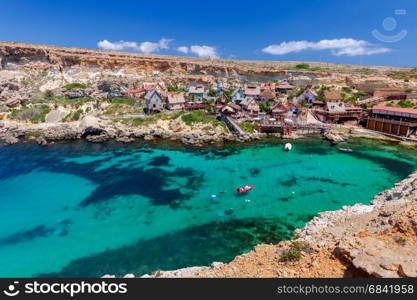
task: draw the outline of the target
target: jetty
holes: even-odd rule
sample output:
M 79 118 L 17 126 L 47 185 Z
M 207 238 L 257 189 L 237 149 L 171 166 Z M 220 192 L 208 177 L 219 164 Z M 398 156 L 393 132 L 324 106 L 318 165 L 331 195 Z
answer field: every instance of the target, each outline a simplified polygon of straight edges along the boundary
M 245 135 L 245 131 L 230 117 L 224 114 L 220 114 L 220 120 L 224 122 L 227 126 L 231 132 L 238 136 L 242 136 Z

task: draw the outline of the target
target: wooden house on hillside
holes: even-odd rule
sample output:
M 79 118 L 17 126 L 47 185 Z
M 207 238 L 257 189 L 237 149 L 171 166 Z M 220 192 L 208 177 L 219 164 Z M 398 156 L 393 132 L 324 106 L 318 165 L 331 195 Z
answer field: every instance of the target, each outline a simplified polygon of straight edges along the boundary
M 260 94 L 260 87 L 256 85 L 245 85 L 244 91 L 244 95 L 247 97 L 251 97 L 255 98 L 259 96 Z
M 261 90 L 260 96 L 259 96 L 261 100 L 268 101 L 268 100 L 272 100 L 276 99 L 276 95 L 275 90 L 263 90 L 262 92 Z
M 149 90 L 145 96 L 145 100 L 146 108 L 147 113 L 151 113 L 160 112 L 163 110 L 164 106 L 164 101 L 162 96 L 155 90 L 151 90 L 150 92 Z
M 167 108 L 170 110 L 180 110 L 184 109 L 185 100 L 184 93 L 182 92 L 174 93 L 176 92 L 167 92 Z
M 271 113 L 274 118 L 278 120 L 282 118 L 288 113 L 289 109 L 289 108 L 282 103 L 278 103 L 274 105 L 271 110 Z
M 276 86 L 274 82 L 267 82 L 269 83 L 264 83 L 260 85 L 260 88 L 261 92 L 264 91 L 271 91 L 275 92 Z
M 325 90 L 324 93 L 324 97 L 326 101 L 334 102 L 338 102 L 342 100 L 341 91 L 339 90 Z
M 194 99 L 198 100 L 202 100 L 204 98 L 205 94 L 205 86 L 200 84 L 198 85 L 192 85 L 190 86 L 188 91 L 188 95 Z
M 252 114 L 258 113 L 260 110 L 260 108 L 256 100 L 252 97 L 245 97 L 245 99 L 241 101 L 240 105 L 244 110 L 249 112 Z
M 244 93 L 239 89 L 235 89 L 231 95 L 232 101 L 233 103 L 238 104 L 245 98 L 244 95 Z
M 281 94 L 287 94 L 292 91 L 293 91 L 295 87 L 289 84 L 287 81 L 284 80 L 280 82 L 278 86 L 276 86 L 276 91 Z
M 327 122 L 331 122 L 335 123 L 342 122 L 350 120 L 356 120 L 358 123 L 361 119 L 363 110 L 361 107 L 347 106 L 344 102 L 340 101 L 336 102 L 332 102 L 328 101 L 323 109 L 318 109 L 314 111 L 315 115 L 320 121 Z
M 297 103 L 303 102 L 304 101 L 307 103 L 312 103 L 315 99 L 317 97 L 317 93 L 313 90 L 311 86 L 309 86 L 295 99 Z

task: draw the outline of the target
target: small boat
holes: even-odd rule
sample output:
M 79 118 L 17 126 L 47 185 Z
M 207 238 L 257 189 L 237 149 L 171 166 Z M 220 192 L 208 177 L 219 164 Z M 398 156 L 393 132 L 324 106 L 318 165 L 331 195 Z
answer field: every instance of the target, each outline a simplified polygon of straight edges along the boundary
M 338 148 L 338 149 L 340 152 L 349 153 L 353 152 L 353 150 L 349 148 Z
M 290 151 L 292 148 L 292 144 L 290 143 L 286 143 L 284 146 L 284 150 L 286 151 Z
M 236 189 L 238 193 L 245 193 L 249 191 L 255 187 L 252 185 L 247 185 Z

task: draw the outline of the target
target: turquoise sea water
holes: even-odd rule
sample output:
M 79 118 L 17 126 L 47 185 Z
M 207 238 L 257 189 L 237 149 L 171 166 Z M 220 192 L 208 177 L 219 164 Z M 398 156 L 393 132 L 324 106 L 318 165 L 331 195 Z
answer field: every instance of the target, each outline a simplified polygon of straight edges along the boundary
M 248 145 L 231 145 L 225 148 L 192 149 L 165 143 L 154 146 L 141 143 L 126 145 L 115 143 L 93 144 L 81 141 L 42 147 L 32 144 L 0 145 L 0 277 L 45 276 L 82 277 L 132 273 L 139 275 L 161 269 L 173 269 L 196 265 L 207 265 L 214 261 L 228 261 L 237 255 L 250 250 L 258 243 L 273 243 L 290 238 L 295 228 L 302 226 L 320 211 L 332 210 L 359 202 L 368 203 L 376 193 L 391 187 L 416 169 L 417 159 L 414 151 L 394 145 L 357 139 L 342 145 L 354 149 L 352 154 L 341 153 L 324 141 L 307 139 L 295 141 L 292 152 L 283 152 L 283 141 L 274 140 Z M 247 194 L 237 195 L 235 188 L 251 183 L 256 187 Z

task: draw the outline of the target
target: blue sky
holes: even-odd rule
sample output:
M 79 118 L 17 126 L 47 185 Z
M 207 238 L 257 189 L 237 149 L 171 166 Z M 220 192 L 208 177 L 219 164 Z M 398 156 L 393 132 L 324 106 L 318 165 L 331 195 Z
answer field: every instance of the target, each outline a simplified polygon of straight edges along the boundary
M 234 1 L 163 1 L 159 0 L 147 1 L 95 1 L 91 0 L 53 1 L 44 0 L 32 1 L 20 0 L 3 2 L 0 12 L 0 40 L 29 42 L 78 47 L 99 48 L 162 54 L 197 56 L 211 56 L 240 59 L 316 61 L 373 65 L 417 66 L 417 1 L 409 0 L 353 0 L 347 1 L 331 0 Z

